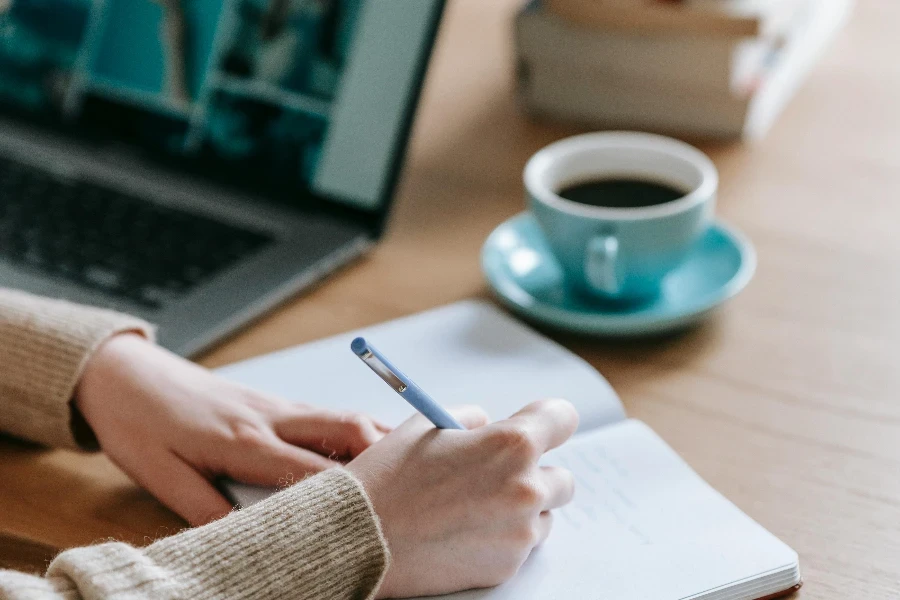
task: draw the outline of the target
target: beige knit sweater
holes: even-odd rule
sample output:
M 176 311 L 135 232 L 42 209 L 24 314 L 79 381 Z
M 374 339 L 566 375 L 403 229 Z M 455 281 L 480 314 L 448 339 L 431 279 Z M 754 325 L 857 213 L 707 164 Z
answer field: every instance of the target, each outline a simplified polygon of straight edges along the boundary
M 360 599 L 373 597 L 387 569 L 389 557 L 374 510 L 360 483 L 344 469 L 334 469 L 308 479 L 260 503 L 204 527 L 189 530 L 139 549 L 119 542 L 63 551 L 43 576 L 0 570 L 0 599 L 22 600 L 79 599 L 255 599 L 284 598 L 318 600 Z M 0 288 L 0 431 L 51 446 L 78 448 L 83 435 L 74 428 L 70 398 L 86 361 L 101 342 L 117 332 L 136 331 L 152 337 L 152 329 L 142 320 L 111 312 L 38 297 Z

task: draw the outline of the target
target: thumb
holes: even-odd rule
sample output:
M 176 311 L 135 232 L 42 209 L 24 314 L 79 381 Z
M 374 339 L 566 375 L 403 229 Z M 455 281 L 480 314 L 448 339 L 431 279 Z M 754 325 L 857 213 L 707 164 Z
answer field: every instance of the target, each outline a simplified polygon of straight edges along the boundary
M 270 440 L 253 448 L 236 449 L 228 454 L 222 465 L 222 471 L 230 477 L 243 483 L 254 485 L 274 487 L 283 487 L 299 481 L 310 475 L 338 466 L 339 463 L 313 451 L 297 447 L 285 442 L 273 435 Z
M 481 407 L 473 405 L 464 405 L 449 409 L 450 414 L 465 427 L 468 429 L 474 429 L 485 425 L 490 422 L 489 416 Z M 399 426 L 396 430 L 424 432 L 435 427 L 424 415 L 417 413 Z
M 215 488 L 206 478 L 177 456 L 166 453 L 158 462 L 158 468 L 141 476 L 136 476 L 138 482 L 170 509 L 186 520 L 193 526 L 200 526 L 229 514 L 233 507 Z
M 456 419 L 468 429 L 473 429 L 487 425 L 490 421 L 490 417 L 482 407 L 474 405 L 464 405 L 457 407 L 452 407 L 449 411 Z

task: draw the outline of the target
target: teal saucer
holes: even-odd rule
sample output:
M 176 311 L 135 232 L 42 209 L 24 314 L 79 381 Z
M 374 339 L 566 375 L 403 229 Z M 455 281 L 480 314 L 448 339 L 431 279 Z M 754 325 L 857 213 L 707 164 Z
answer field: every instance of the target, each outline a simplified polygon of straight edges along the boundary
M 581 298 L 565 285 L 560 267 L 548 246 L 542 231 L 530 213 L 521 213 L 498 226 L 487 239 L 482 250 L 482 267 L 489 284 L 500 300 L 512 310 L 527 319 L 563 330 L 592 335 L 613 336 L 637 336 L 657 334 L 684 328 L 697 322 L 742 290 L 753 276 L 756 265 L 755 252 L 751 244 L 743 235 L 719 222 L 714 223 L 700 240 L 687 260 L 664 279 L 660 296 L 643 304 L 626 306 Z

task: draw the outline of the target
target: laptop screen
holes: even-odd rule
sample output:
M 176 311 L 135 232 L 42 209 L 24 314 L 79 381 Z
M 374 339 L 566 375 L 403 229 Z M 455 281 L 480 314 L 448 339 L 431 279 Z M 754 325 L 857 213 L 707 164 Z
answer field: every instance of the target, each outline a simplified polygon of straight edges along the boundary
M 0 0 L 0 111 L 101 144 L 125 144 L 147 156 L 212 179 L 302 202 L 322 198 L 369 211 L 379 209 L 392 191 L 397 166 L 407 142 L 410 111 L 415 104 L 443 2 L 437 0 Z

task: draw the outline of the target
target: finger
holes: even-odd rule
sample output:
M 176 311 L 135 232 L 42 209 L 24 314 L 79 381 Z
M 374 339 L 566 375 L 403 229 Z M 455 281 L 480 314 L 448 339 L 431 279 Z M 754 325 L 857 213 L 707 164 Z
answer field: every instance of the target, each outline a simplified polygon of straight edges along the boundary
M 538 516 L 537 529 L 538 533 L 536 546 L 542 544 L 548 537 L 551 531 L 553 522 L 553 517 L 552 513 L 545 511 Z
M 577 428 L 579 419 L 577 411 L 570 402 L 558 399 L 548 399 L 531 403 L 505 421 L 495 423 L 492 427 L 504 428 L 513 427 L 523 430 L 529 435 L 541 454 L 560 445 L 570 438 Z
M 486 412 L 480 407 L 472 405 L 463 405 L 465 406 L 453 407 L 449 411 L 458 422 L 468 429 L 472 429 L 484 426 L 489 422 L 489 418 Z M 398 427 L 398 430 L 423 432 L 434 428 L 434 425 L 423 415 L 417 413 Z
M 490 421 L 489 416 L 484 409 L 479 406 L 471 405 L 465 405 L 451 408 L 449 412 L 463 425 L 468 429 L 475 429 L 487 425 Z
M 543 509 L 545 511 L 561 507 L 569 503 L 573 498 L 575 491 L 574 477 L 570 471 L 561 467 L 549 466 L 545 466 L 539 468 L 539 478 L 546 491 L 546 497 Z
M 165 505 L 186 520 L 193 526 L 203 525 L 229 514 L 233 508 L 230 502 L 220 494 L 206 478 L 176 455 L 167 453 L 156 461 L 152 461 L 155 467 L 152 471 L 143 471 L 136 476 L 138 483 L 145 488 Z
M 309 450 L 297 447 L 272 436 L 272 439 L 251 448 L 237 448 L 225 458 L 222 470 L 233 479 L 247 484 L 271 487 L 285 487 L 303 479 L 308 476 L 340 465 L 340 463 Z
M 377 429 L 381 432 L 385 434 L 389 433 L 393 430 L 391 427 L 379 421 L 372 419 L 373 423 Z
M 334 455 L 351 458 L 356 456 L 383 437 L 385 432 L 379 429 L 373 420 L 359 413 L 328 411 L 316 411 L 282 417 L 274 422 L 274 428 L 277 435 L 286 442 L 314 451 L 327 456 Z

